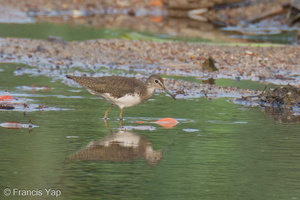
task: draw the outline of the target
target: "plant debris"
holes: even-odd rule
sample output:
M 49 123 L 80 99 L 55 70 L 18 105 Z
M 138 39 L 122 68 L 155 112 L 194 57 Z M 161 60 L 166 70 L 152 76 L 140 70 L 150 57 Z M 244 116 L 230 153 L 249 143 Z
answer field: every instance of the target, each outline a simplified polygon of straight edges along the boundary
M 281 122 L 295 122 L 300 123 L 300 88 L 295 87 L 290 85 L 284 86 L 279 86 L 272 89 L 267 89 L 267 86 L 261 94 L 257 95 L 250 96 L 246 96 L 241 98 L 237 98 L 232 102 L 248 106 L 259 106 L 268 114 L 274 116 L 274 119 Z
M 298 103 L 300 103 L 300 89 L 290 85 L 286 85 L 288 86 L 276 87 L 273 90 L 263 91 L 261 95 L 259 95 L 260 101 L 263 104 L 268 104 L 272 106 L 272 107 L 289 106 L 287 107 L 293 106 Z
M 218 70 L 218 69 L 215 65 L 216 62 L 210 55 L 209 58 L 208 58 L 203 62 L 201 66 L 203 70 L 205 70 L 209 72 L 219 71 Z

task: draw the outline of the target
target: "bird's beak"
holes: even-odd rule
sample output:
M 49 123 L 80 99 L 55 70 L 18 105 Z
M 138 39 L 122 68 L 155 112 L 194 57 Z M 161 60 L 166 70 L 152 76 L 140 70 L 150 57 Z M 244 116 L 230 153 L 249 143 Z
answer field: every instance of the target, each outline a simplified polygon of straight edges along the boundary
M 164 87 L 164 91 L 168 94 L 175 100 L 176 100 L 175 96 L 168 90 L 165 88 Z

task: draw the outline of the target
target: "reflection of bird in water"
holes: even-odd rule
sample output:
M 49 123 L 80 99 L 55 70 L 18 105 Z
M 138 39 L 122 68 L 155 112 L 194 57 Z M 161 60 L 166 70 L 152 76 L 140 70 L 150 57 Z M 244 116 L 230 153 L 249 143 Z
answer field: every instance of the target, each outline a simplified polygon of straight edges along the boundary
M 157 165 L 160 161 L 162 157 L 162 151 L 153 150 L 152 145 L 147 139 L 146 137 L 127 131 L 119 131 L 117 132 L 112 132 L 106 137 L 101 140 L 93 141 L 88 144 L 84 149 L 78 151 L 70 157 L 70 159 L 79 160 L 100 160 L 104 161 L 125 162 L 132 161 L 142 157 L 146 160 L 149 165 Z

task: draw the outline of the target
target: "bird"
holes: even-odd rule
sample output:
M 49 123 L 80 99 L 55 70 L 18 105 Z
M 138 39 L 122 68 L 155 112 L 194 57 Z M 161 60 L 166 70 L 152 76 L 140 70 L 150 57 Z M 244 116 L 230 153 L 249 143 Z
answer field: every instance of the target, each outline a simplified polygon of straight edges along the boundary
M 129 107 L 134 106 L 146 101 L 151 98 L 156 89 L 164 90 L 168 94 L 175 100 L 176 100 L 175 96 L 165 87 L 164 80 L 159 75 L 153 74 L 144 82 L 138 79 L 132 77 L 114 76 L 91 77 L 66 75 L 67 79 L 71 79 L 80 85 L 85 87 L 91 94 L 100 96 L 110 103 L 111 103 L 110 107 L 107 109 L 104 115 L 104 119 L 106 120 L 110 111 L 114 106 L 118 106 L 120 110 L 119 117 L 120 120 L 123 120 L 123 109 Z

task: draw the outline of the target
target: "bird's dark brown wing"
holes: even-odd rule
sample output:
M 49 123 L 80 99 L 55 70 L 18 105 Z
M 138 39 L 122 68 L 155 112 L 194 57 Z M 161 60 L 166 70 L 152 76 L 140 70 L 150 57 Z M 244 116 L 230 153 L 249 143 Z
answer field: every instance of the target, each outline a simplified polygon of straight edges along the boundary
M 119 98 L 127 94 L 139 93 L 143 92 L 142 93 L 146 91 L 146 87 L 144 83 L 138 79 L 126 77 L 116 76 L 93 77 L 85 77 L 73 76 L 67 75 L 66 77 L 73 80 L 79 84 L 94 92 L 99 93 L 109 93 L 114 97 Z

